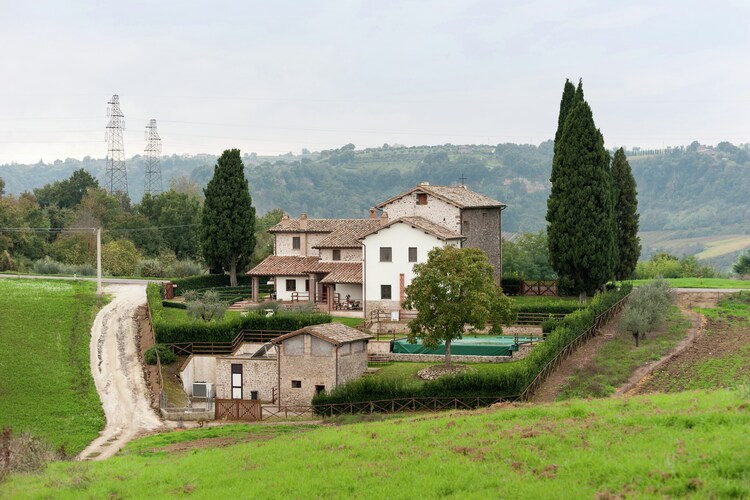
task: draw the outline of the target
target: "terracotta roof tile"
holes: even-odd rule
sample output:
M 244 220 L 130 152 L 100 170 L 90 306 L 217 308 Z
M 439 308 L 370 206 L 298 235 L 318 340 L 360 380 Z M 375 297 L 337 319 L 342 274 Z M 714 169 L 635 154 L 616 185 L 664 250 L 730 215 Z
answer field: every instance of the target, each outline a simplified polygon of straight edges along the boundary
M 341 283 L 352 284 L 362 284 L 363 280 L 362 275 L 362 263 L 358 262 L 352 263 L 346 262 L 348 263 L 336 263 L 328 272 L 329 274 L 322 279 L 320 283 L 329 284 Z
M 404 223 L 421 230 L 438 238 L 443 240 L 458 239 L 463 239 L 464 237 L 458 233 L 450 230 L 442 226 L 421 217 L 415 217 L 411 216 L 397 219 L 384 226 L 378 228 L 363 235 L 362 238 L 368 235 L 377 233 L 379 231 L 398 223 Z
M 311 273 L 310 269 L 314 268 L 319 261 L 319 257 L 281 256 L 270 256 L 246 273 L 246 275 L 255 276 L 303 276 Z
M 395 196 L 378 205 L 377 208 L 381 208 L 394 201 L 415 192 L 422 192 L 430 194 L 460 208 L 486 208 L 505 207 L 506 205 L 501 202 L 475 192 L 463 186 L 434 186 L 426 184 L 421 184 L 408 191 Z
M 355 329 L 339 323 L 326 323 L 328 324 L 311 325 L 276 338 L 271 341 L 275 344 L 279 344 L 288 338 L 303 334 L 308 334 L 327 341 L 335 345 L 340 345 L 351 342 L 370 339 L 372 336 Z

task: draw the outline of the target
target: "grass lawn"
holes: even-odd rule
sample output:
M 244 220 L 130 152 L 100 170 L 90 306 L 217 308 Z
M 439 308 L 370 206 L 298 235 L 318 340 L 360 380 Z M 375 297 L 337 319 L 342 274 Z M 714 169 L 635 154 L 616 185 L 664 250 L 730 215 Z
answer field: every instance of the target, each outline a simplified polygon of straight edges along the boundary
M 14 433 L 27 431 L 45 440 L 56 448 L 64 445 L 67 455 L 77 454 L 98 435 L 104 424 L 102 407 L 90 372 L 89 353 L 90 330 L 98 308 L 95 283 L 52 280 L 30 280 L 2 279 L 0 285 L 0 382 L 0 427 L 11 426 Z
M 690 326 L 690 321 L 681 314 L 678 308 L 673 306 L 664 326 L 653 332 L 646 334 L 645 339 L 640 339 L 640 347 L 635 347 L 634 337 L 629 333 L 618 331 L 614 338 L 603 344 L 588 366 L 582 368 L 564 385 L 557 400 L 592 397 L 607 397 L 627 381 L 631 374 L 639 367 L 648 362 L 660 359 L 682 340 Z
M 163 307 L 163 321 L 170 323 L 189 323 L 199 321 L 188 316 L 186 309 L 175 308 L 171 307 Z M 225 311 L 224 318 L 220 321 L 225 321 L 236 318 L 240 316 L 240 311 Z
M 426 362 L 389 362 L 372 364 L 372 368 L 380 368 L 377 372 L 369 376 L 385 379 L 400 379 L 408 383 L 421 384 L 425 382 L 417 377 L 417 373 L 426 367 L 443 364 L 444 363 Z M 514 369 L 517 364 L 516 362 L 508 362 L 506 363 L 474 363 L 469 365 L 474 369 L 480 372 L 496 372 Z M 453 363 L 457 365 L 464 365 L 467 363 Z
M 721 278 L 671 278 L 666 280 L 673 288 L 695 288 L 740 289 L 750 289 L 750 280 L 737 280 Z M 650 282 L 653 280 L 633 280 L 629 282 L 635 286 L 639 286 Z
M 335 323 L 340 323 L 350 327 L 355 328 L 364 322 L 364 318 L 339 317 L 333 316 L 331 321 Z
M 100 462 L 51 464 L 42 474 L 13 475 L 0 485 L 0 497 L 109 498 L 162 498 L 189 495 L 199 498 L 244 497 L 281 498 L 598 498 L 692 496 L 699 498 L 750 496 L 750 449 L 745 438 L 750 432 L 750 393 L 745 390 L 724 390 L 536 405 L 512 405 L 493 410 L 416 415 L 412 417 L 377 422 L 326 426 L 306 432 L 280 432 L 269 437 L 267 429 L 247 429 L 247 433 L 267 433 L 261 439 L 225 446 L 167 449 L 162 440 L 183 440 L 187 430 L 131 444 L 122 455 Z M 218 431 L 210 429 L 189 431 L 190 438 Z M 229 438 L 236 439 L 235 431 L 228 429 Z

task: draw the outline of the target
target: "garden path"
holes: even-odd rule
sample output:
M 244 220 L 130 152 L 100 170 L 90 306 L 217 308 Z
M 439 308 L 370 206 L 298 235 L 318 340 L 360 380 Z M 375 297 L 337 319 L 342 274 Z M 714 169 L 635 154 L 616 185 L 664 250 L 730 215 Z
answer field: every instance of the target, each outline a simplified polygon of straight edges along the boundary
M 112 295 L 113 300 L 99 312 L 92 328 L 90 346 L 91 371 L 102 403 L 106 419 L 105 430 L 78 456 L 78 460 L 101 460 L 112 456 L 130 440 L 144 432 L 154 430 L 163 426 L 160 419 L 150 406 L 150 400 L 136 343 L 137 324 L 135 319 L 137 308 L 146 302 L 145 285 L 107 285 L 105 292 Z

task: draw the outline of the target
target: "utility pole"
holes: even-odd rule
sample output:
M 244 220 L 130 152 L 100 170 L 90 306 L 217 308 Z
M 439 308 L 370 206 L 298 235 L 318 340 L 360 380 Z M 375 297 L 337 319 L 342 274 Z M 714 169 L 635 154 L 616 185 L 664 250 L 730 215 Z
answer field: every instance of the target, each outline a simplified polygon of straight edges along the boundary
M 105 189 L 111 194 L 119 197 L 123 205 L 128 193 L 128 186 L 124 152 L 123 131 L 125 127 L 124 115 L 120 108 L 118 95 L 113 95 L 109 102 L 108 113 L 110 120 L 106 128 L 106 139 L 108 143 L 105 184 Z
M 101 227 L 96 228 L 97 248 L 97 294 L 98 298 L 102 298 L 102 278 L 101 255 Z
M 162 184 L 160 166 L 161 142 L 160 136 L 158 135 L 156 121 L 155 119 L 151 119 L 146 127 L 146 147 L 144 151 L 146 158 L 146 174 L 144 192 L 153 195 L 159 195 L 162 191 Z

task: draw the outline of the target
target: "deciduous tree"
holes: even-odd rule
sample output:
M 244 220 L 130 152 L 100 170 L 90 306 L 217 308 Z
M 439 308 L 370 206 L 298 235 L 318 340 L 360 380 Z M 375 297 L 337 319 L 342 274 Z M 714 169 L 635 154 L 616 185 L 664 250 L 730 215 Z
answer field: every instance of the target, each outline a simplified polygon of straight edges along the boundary
M 204 191 L 205 195 L 201 227 L 202 252 L 206 261 L 212 268 L 223 269 L 229 273 L 231 286 L 237 286 L 237 272 L 247 264 L 255 247 L 255 211 L 244 174 L 244 166 L 242 162 L 239 149 L 225 150 L 218 160 L 214 170 L 214 174 Z
M 515 313 L 512 301 L 504 295 L 494 280 L 492 267 L 483 251 L 475 248 L 462 249 L 449 246 L 433 248 L 429 253 L 427 262 L 414 265 L 415 277 L 405 291 L 407 297 L 403 307 L 417 310 L 417 315 L 409 324 L 408 341 L 414 343 L 420 338 L 425 347 L 432 348 L 445 342 L 445 362 L 448 367 L 451 363 L 451 341 L 462 338 L 467 324 L 476 329 L 482 329 L 491 321 L 493 333 L 501 332 L 501 324 L 510 322 L 514 317 Z

